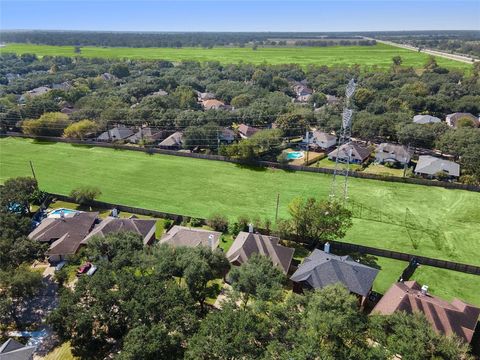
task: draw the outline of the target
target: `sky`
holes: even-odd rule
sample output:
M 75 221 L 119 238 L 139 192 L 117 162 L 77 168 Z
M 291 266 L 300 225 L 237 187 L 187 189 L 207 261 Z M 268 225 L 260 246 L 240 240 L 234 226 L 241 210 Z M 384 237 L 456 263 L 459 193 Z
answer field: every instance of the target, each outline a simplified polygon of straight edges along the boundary
M 149 0 L 101 0 L 97 1 L 85 0 L 66 0 L 62 1 L 40 0 L 0 0 L 0 29 L 88 30 L 115 31 L 298 31 L 316 31 L 323 32 L 330 31 L 433 30 L 480 30 L 480 0 L 375 0 L 371 1 L 357 0 L 306 0 L 265 0 L 261 1 L 241 0 L 229 0 L 219 1 L 203 0 L 177 1 Z

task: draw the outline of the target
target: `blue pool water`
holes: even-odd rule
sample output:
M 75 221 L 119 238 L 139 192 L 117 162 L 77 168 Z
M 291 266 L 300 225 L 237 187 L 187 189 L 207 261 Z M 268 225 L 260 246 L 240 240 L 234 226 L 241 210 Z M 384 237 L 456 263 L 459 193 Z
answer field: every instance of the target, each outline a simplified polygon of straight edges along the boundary
M 288 160 L 292 160 L 299 159 L 304 157 L 304 152 L 302 151 L 293 151 L 295 152 L 291 152 L 287 153 L 287 158 Z
M 56 209 L 50 212 L 50 215 L 60 215 L 62 210 L 65 215 L 75 213 L 79 212 L 78 211 L 70 209 L 64 208 L 58 208 L 60 209 Z

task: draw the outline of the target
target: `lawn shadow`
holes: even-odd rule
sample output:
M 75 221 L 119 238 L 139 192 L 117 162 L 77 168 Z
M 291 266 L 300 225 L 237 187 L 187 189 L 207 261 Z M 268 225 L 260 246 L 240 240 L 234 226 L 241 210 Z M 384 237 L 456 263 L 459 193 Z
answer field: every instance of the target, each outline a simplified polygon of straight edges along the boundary
M 74 143 L 70 143 L 70 145 L 74 147 L 78 147 L 90 149 L 96 147 L 95 145 L 83 144 Z
M 237 166 L 236 167 L 243 169 L 259 172 L 264 172 L 268 169 L 265 167 L 263 167 L 251 164 L 239 163 L 235 165 Z
M 48 140 L 37 139 L 33 139 L 33 144 L 40 145 L 55 145 L 57 142 L 52 141 Z

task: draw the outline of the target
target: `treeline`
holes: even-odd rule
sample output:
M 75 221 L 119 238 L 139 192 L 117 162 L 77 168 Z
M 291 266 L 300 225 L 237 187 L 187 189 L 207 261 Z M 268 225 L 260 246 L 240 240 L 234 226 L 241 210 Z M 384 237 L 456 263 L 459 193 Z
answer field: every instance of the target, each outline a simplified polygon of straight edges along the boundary
M 266 32 L 258 33 L 203 32 L 199 33 L 192 32 L 178 33 L 129 32 L 91 32 L 69 31 L 2 31 L 1 36 L 2 42 L 42 44 L 49 45 L 88 46 L 133 47 L 201 47 L 224 46 L 230 45 L 243 46 L 250 43 L 269 45 L 282 45 L 281 39 L 292 39 L 317 38 L 323 34 L 319 33 L 270 33 Z M 334 39 L 341 39 L 347 35 L 324 34 L 324 36 Z
M 298 40 L 294 42 L 294 46 L 307 46 L 318 47 L 339 46 L 372 46 L 376 45 L 376 40 L 357 40 L 345 39 L 343 40 Z

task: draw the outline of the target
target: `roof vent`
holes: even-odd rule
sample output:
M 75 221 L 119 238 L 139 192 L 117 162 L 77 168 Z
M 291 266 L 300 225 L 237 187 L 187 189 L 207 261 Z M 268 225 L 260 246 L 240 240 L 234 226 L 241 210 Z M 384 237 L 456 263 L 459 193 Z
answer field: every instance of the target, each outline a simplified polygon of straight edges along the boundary
M 327 241 L 324 245 L 324 252 L 326 253 L 330 253 L 330 243 L 328 242 Z
M 423 285 L 421 289 L 421 290 L 422 295 L 427 295 L 428 293 L 428 287 L 429 289 L 428 285 Z

